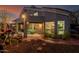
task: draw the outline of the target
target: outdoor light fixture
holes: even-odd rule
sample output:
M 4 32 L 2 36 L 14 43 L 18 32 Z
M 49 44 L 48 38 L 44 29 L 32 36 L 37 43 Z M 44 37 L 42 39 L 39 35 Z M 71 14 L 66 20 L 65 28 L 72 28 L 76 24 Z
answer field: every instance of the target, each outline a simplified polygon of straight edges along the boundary
M 22 14 L 22 17 L 23 19 L 26 18 L 26 14 Z
M 42 24 L 39 24 L 39 28 L 42 28 Z
M 24 12 L 21 16 L 21 17 L 25 22 L 28 18 L 28 15 L 25 13 Z

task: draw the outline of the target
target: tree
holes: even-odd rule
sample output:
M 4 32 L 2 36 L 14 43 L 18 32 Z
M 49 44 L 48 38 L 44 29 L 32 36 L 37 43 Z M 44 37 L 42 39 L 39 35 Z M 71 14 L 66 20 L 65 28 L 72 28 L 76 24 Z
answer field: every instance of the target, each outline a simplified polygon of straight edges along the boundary
M 15 18 L 15 15 L 11 13 L 10 13 L 6 10 L 0 10 L 0 18 L 3 25 L 4 32 L 7 28 L 7 25 L 9 25 L 9 21 L 14 18 Z

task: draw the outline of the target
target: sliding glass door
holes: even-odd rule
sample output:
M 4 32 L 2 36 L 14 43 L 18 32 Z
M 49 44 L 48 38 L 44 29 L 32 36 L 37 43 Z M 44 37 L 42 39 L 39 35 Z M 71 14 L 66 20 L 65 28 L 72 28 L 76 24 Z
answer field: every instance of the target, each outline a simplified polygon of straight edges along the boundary
M 33 34 L 37 33 L 38 34 L 42 34 L 43 32 L 43 24 L 41 23 L 30 23 L 28 27 L 28 34 Z
M 45 22 L 45 34 L 46 36 L 51 38 L 54 37 L 55 31 L 54 32 L 55 28 L 55 22 Z

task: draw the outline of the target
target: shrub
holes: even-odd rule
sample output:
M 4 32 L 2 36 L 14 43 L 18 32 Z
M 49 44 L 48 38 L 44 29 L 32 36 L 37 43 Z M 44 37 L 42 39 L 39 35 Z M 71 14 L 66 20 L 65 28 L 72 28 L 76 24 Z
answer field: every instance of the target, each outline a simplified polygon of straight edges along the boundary
M 70 33 L 66 31 L 65 31 L 64 35 L 62 37 L 63 39 L 67 39 L 70 38 Z
M 54 36 L 54 34 L 50 33 L 47 31 L 45 31 L 44 35 L 45 33 L 45 37 L 53 38 Z

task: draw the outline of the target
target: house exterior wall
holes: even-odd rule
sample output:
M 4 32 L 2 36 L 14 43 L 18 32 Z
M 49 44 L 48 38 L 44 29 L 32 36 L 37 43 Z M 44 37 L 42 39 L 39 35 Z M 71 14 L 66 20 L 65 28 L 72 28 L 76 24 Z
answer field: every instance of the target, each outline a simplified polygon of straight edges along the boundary
M 33 21 L 38 22 L 44 22 L 42 23 L 47 22 L 55 22 L 55 33 L 57 37 L 58 33 L 57 35 L 57 28 L 58 30 L 57 25 L 58 27 L 57 22 L 60 21 L 64 21 L 65 23 L 65 30 L 63 30 L 69 34 L 71 33 L 69 33 L 70 29 L 70 25 L 71 21 L 69 17 L 70 17 L 70 13 L 67 11 L 66 11 L 59 9 L 54 9 L 40 8 L 34 8 L 28 7 L 30 8 L 24 8 L 21 14 L 22 16 L 23 13 L 27 13 L 29 17 L 28 23 L 29 22 L 35 22 Z M 34 13 L 37 13 L 37 15 L 34 15 Z M 66 35 L 66 34 L 67 33 L 63 34 Z

